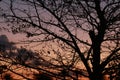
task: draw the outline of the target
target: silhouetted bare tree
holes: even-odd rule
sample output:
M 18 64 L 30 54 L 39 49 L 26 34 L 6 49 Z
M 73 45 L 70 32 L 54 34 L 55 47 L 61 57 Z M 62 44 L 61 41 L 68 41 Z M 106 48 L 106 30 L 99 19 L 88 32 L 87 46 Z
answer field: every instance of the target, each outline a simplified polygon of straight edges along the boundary
M 75 53 L 79 55 L 79 57 L 84 65 L 89 75 L 90 80 L 102 80 L 103 73 L 108 64 L 113 60 L 114 56 L 120 54 L 120 5 L 120 1 L 118 0 L 18 0 L 11 0 L 9 1 L 4 1 L 0 3 L 7 8 L 5 8 L 1 10 L 2 16 L 6 18 L 6 22 L 8 22 L 12 29 L 13 33 L 20 33 L 18 32 L 26 33 L 28 38 L 29 37 L 37 36 L 38 38 L 31 41 L 29 42 L 42 42 L 40 43 L 47 42 L 52 42 L 52 43 L 56 42 L 63 43 L 68 46 L 68 49 L 72 49 Z

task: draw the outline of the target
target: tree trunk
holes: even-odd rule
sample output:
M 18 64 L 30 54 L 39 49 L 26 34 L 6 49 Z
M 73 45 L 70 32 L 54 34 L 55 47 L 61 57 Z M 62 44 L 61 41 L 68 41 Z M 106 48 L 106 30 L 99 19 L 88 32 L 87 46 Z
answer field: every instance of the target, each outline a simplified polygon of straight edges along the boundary
M 103 80 L 103 76 L 101 72 L 99 70 L 97 71 L 92 73 L 90 77 L 90 80 Z
M 103 80 L 102 69 L 100 65 L 100 52 L 101 48 L 100 48 L 102 40 L 101 41 L 101 36 L 100 38 L 97 34 L 97 36 L 92 37 L 94 38 L 91 37 L 93 46 L 93 53 L 92 57 L 93 55 L 93 60 L 92 64 L 93 68 L 92 66 L 93 71 L 91 75 L 90 76 L 90 80 Z

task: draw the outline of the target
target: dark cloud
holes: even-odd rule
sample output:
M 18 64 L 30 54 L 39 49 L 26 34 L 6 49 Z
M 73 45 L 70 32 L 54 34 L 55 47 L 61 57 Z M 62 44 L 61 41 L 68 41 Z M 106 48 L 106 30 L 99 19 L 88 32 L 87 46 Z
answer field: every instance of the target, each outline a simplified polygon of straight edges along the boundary
M 6 35 L 0 35 L 0 44 L 4 44 L 9 43 L 9 41 Z
M 2 48 L 7 49 L 14 48 L 13 43 L 11 41 L 10 43 L 6 35 L 0 35 L 0 46 L 1 48 L 4 47 Z

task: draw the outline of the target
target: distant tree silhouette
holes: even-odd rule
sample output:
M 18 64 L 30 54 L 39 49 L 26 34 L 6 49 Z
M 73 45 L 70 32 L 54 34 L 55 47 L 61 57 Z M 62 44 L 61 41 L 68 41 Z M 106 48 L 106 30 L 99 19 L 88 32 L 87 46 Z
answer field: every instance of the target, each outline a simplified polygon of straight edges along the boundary
M 43 74 L 34 74 L 34 76 L 35 80 L 52 80 L 52 78 L 46 74 L 42 73 Z
M 59 48 L 63 48 L 60 50 L 63 51 L 67 50 L 68 51 L 72 54 L 74 53 L 78 55 L 82 63 L 87 71 L 89 75 L 89 79 L 92 80 L 102 80 L 103 75 L 106 70 L 106 68 L 111 68 L 107 66 L 113 61 L 116 55 L 120 54 L 120 5 L 120 1 L 118 0 L 18 0 L 20 1 L 15 0 L 11 0 L 9 1 L 3 2 L 1 1 L 0 3 L 3 5 L 7 3 L 9 7 L 5 6 L 0 8 L 2 8 L 1 12 L 2 16 L 6 19 L 6 24 L 7 22 L 10 26 L 11 24 L 11 29 L 13 33 L 26 33 L 27 37 L 29 38 L 34 36 L 38 36 L 38 39 L 34 39 L 27 41 L 29 42 L 33 42 L 46 43 L 45 47 L 50 48 L 49 49 L 53 47 L 53 46 L 47 46 L 51 43 L 55 45 L 54 46 L 57 45 L 57 49 L 55 47 L 53 50 L 49 51 L 49 54 L 54 53 L 56 53 L 58 48 L 60 52 Z M 71 62 L 64 61 L 64 56 L 57 56 L 62 63 L 60 64 L 67 64 Z M 46 54 L 45 50 L 40 54 Z M 51 60 L 48 60 L 46 66 L 47 66 Z M 47 61 L 47 57 L 46 60 L 43 59 L 43 61 Z M 117 60 L 120 57 L 116 57 Z M 56 44 L 57 42 L 59 45 Z M 48 69 L 47 67 L 46 70 Z
M 4 77 L 5 80 L 13 80 L 12 76 L 9 74 L 5 74 Z
M 107 72 L 110 76 L 110 80 L 119 80 L 120 78 L 120 59 L 117 57 L 120 57 L 119 53 L 118 55 L 113 58 L 113 61 L 110 62 L 108 66 L 108 69 L 107 67 L 105 72 Z
M 12 79 L 8 73 L 6 72 L 9 72 L 10 70 L 10 72 L 22 77 L 26 79 L 29 79 L 27 78 L 22 74 L 19 74 L 18 72 L 14 70 L 16 66 L 17 68 L 19 66 L 20 69 L 20 66 L 16 64 L 21 64 L 20 61 L 18 62 L 19 58 L 18 60 L 17 55 L 18 57 L 20 53 L 20 49 L 22 51 L 22 49 L 21 49 L 16 48 L 13 44 L 15 43 L 9 42 L 9 41 L 6 35 L 0 35 L 0 71 L 1 79 L 4 78 L 6 79 L 4 80 L 12 80 Z M 28 54 L 26 53 L 31 51 L 26 50 L 26 52 L 23 52 L 26 54 L 22 55 L 23 59 L 23 60 L 20 60 L 23 61 L 24 60 L 25 63 L 26 61 L 26 57 L 28 56 L 24 56 L 24 55 Z

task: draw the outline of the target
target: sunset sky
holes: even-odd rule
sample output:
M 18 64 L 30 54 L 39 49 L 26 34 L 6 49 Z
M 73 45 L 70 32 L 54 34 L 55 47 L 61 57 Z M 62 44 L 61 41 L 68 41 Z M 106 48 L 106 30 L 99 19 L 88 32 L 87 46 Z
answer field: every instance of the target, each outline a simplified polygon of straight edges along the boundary
M 113 64 L 117 65 L 117 69 L 119 66 L 119 62 L 116 60 L 119 60 L 120 52 L 120 40 L 119 42 L 120 37 L 119 33 L 120 27 L 120 19 L 119 21 L 120 15 L 120 1 L 118 0 L 62 0 L 2 0 L 0 3 L 0 36 L 5 35 L 1 37 L 6 37 L 7 35 L 8 40 L 5 41 L 16 43 L 13 45 L 17 45 L 16 50 L 13 50 L 13 55 L 15 59 L 14 59 L 19 65 L 20 66 L 25 68 L 26 70 L 26 65 L 28 66 L 27 67 L 42 71 L 41 68 L 48 71 L 51 72 L 56 73 L 54 74 L 59 73 L 58 76 L 66 76 L 70 75 L 65 73 L 73 72 L 78 79 L 78 75 L 80 71 L 78 70 L 84 69 L 87 74 L 91 80 L 94 80 L 94 78 L 98 79 L 102 77 L 109 70 L 111 70 L 111 65 L 113 69 L 114 68 Z M 12 52 L 11 48 L 9 52 L 8 50 L 8 57 Z M 13 65 L 12 58 L 8 60 L 10 60 Z M 2 44 L 1 52 L 4 47 Z M 1 59 L 4 59 L 3 55 Z M 16 62 L 15 65 L 16 67 Z M 110 69 L 105 69 L 108 68 Z

